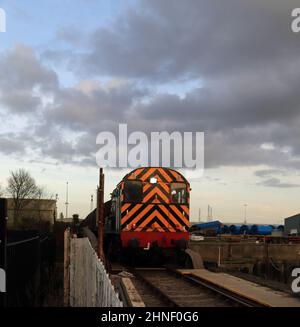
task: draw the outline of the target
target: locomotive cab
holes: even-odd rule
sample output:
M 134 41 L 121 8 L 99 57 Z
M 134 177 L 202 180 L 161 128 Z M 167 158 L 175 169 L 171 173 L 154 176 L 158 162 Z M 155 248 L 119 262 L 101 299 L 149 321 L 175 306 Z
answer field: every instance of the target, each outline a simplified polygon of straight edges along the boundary
M 189 238 L 189 199 L 190 186 L 187 180 L 178 172 L 173 169 L 158 167 L 156 168 L 149 167 L 135 169 L 123 178 L 111 195 L 111 213 L 106 219 L 105 227 L 106 231 L 106 235 L 110 243 L 117 244 L 123 250 L 131 250 L 137 252 L 155 252 L 179 249 L 185 249 Z

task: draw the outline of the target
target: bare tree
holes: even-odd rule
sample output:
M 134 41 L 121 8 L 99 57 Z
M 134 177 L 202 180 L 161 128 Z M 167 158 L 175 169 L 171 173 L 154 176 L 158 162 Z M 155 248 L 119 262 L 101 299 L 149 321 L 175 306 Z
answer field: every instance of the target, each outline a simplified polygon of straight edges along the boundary
M 39 199 L 44 199 L 53 200 L 55 198 L 53 193 L 49 192 L 46 186 L 39 186 L 38 189 L 36 198 Z
M 42 194 L 42 189 L 36 184 L 35 179 L 31 176 L 29 172 L 23 169 L 19 169 L 19 170 L 11 172 L 11 176 L 8 179 L 8 185 L 7 190 L 8 194 L 12 197 L 14 205 L 14 226 L 16 227 L 20 212 L 26 204 L 24 200 L 37 198 L 41 198 Z

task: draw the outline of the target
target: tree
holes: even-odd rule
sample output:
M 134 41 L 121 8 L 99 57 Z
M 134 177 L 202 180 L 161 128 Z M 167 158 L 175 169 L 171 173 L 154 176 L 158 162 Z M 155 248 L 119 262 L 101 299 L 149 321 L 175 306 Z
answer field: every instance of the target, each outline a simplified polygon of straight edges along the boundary
M 7 191 L 13 199 L 14 207 L 14 225 L 16 228 L 19 216 L 21 210 L 25 207 L 26 203 L 24 200 L 37 198 L 41 198 L 42 192 L 42 188 L 36 185 L 35 179 L 31 176 L 29 172 L 23 169 L 19 169 L 11 172 L 11 176 L 8 179 L 8 184 Z

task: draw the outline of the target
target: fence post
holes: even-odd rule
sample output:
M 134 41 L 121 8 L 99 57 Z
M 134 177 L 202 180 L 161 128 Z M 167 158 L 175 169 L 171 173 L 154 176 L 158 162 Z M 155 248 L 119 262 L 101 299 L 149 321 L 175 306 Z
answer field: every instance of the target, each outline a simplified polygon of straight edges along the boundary
M 7 221 L 7 200 L 5 199 L 0 199 L 0 268 L 1 270 L 0 283 L 3 283 L 5 285 L 0 285 L 0 307 L 2 307 L 6 306 L 6 292 L 2 292 L 2 289 L 3 290 L 7 291 L 6 286 L 6 243 Z
M 113 286 L 103 264 L 87 238 L 75 239 L 77 238 L 72 238 L 70 242 L 70 267 L 69 271 L 70 273 L 69 278 L 65 283 L 69 288 L 69 306 L 74 307 L 82 306 L 105 307 L 109 307 L 113 306 L 122 307 L 123 303 L 119 300 L 118 295 Z M 65 288 L 65 295 L 66 293 L 66 286 Z
M 104 179 L 103 168 L 100 168 L 99 182 L 99 186 L 97 192 L 97 210 L 98 230 L 98 256 L 103 262 L 104 263 L 105 262 L 104 251 L 103 246 L 104 248 Z
M 41 295 L 43 292 L 41 289 L 41 267 L 42 263 L 41 262 L 42 258 L 41 247 L 41 239 L 39 238 L 35 241 L 36 247 L 35 246 L 36 263 L 36 267 L 34 283 L 34 296 L 35 306 L 39 306 L 40 304 L 41 299 Z
M 64 233 L 64 306 L 69 306 L 70 304 L 70 228 L 67 228 Z

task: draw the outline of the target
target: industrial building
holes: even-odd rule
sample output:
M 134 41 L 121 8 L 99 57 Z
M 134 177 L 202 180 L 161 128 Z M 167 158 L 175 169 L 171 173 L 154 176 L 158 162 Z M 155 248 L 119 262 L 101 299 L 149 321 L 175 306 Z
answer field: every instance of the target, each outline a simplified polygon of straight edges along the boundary
M 284 232 L 287 237 L 288 235 L 295 236 L 300 236 L 300 214 L 296 214 L 298 215 L 290 216 L 292 217 L 285 218 L 284 228 Z
M 26 199 L 22 200 L 24 203 L 14 222 L 14 218 L 15 212 L 13 199 L 8 198 L 7 201 L 8 223 L 7 221 L 8 228 L 13 229 L 34 229 L 42 225 L 46 225 L 50 228 L 54 224 L 57 215 L 56 200 L 46 199 Z

